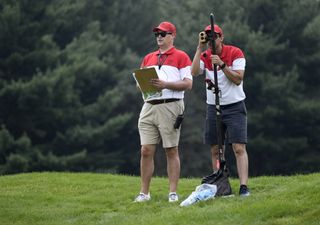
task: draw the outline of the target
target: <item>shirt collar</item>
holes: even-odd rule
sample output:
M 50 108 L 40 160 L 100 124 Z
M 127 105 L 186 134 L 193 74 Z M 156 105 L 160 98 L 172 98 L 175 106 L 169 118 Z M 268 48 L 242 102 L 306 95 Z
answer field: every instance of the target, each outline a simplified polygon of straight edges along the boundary
M 160 49 L 157 51 L 157 55 L 161 55 L 159 54 L 165 55 L 169 55 L 174 53 L 175 48 L 173 45 L 170 49 L 163 53 L 160 53 Z
M 222 44 L 222 49 L 221 53 L 219 57 L 221 58 L 225 57 L 224 50 L 224 44 Z M 211 48 L 208 48 L 206 52 L 208 55 L 212 55 L 212 51 Z

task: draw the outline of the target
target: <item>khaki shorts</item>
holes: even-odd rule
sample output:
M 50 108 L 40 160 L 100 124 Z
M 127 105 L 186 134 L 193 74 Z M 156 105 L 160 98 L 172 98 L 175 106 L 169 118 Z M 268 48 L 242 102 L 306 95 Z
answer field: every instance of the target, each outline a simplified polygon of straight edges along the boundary
M 178 146 L 179 142 L 180 135 L 180 131 L 181 127 L 179 129 L 175 129 L 173 126 L 178 115 L 183 113 L 184 109 L 184 104 L 183 100 L 155 105 L 148 103 L 144 103 L 139 118 L 138 125 L 140 137 L 141 145 L 155 144 L 159 144 L 162 139 L 163 148 L 169 148 Z

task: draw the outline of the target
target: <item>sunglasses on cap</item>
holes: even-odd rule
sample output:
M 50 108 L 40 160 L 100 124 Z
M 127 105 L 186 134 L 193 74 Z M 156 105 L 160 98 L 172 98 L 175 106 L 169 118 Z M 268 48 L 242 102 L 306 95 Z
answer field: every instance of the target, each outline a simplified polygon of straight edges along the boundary
M 167 32 L 161 31 L 163 32 L 158 32 L 154 33 L 155 37 L 158 37 L 160 35 L 162 37 L 164 37 L 168 34 L 173 34 L 171 32 Z

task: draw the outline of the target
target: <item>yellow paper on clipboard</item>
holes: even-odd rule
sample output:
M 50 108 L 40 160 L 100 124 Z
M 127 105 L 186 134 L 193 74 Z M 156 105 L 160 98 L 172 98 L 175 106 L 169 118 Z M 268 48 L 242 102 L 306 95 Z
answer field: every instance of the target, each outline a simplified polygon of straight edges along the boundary
M 133 72 L 133 76 L 137 83 L 142 93 L 142 96 L 145 101 L 146 101 L 149 99 L 157 97 L 160 97 L 162 94 L 161 90 L 159 90 L 149 82 L 152 79 L 158 79 L 158 75 L 157 72 L 154 67 L 149 67 L 151 68 L 144 68 L 136 70 Z

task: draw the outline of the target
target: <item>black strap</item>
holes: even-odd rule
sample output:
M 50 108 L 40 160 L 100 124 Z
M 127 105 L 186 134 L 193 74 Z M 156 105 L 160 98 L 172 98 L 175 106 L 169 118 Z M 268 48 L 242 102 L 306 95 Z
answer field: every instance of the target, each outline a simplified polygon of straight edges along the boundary
M 160 53 L 158 54 L 157 63 L 160 71 L 162 65 L 163 65 L 168 56 L 167 54 L 162 54 Z M 163 56 L 165 57 L 162 57 Z

